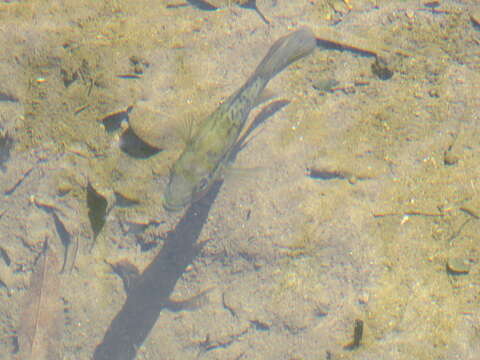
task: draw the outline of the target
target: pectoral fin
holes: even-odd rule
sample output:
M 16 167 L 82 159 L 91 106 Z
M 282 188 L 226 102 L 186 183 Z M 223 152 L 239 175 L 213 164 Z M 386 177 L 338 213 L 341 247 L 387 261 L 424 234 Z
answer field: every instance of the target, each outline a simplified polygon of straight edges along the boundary
M 197 309 L 201 307 L 207 303 L 208 299 L 208 293 L 212 290 L 209 288 L 192 297 L 185 300 L 177 301 L 170 300 L 166 305 L 167 309 L 174 312 L 185 311 L 192 311 Z

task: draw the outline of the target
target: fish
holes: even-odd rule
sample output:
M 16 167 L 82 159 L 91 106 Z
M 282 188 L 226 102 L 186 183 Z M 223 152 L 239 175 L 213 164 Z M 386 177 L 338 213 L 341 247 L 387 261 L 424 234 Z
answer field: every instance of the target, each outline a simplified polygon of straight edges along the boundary
M 235 92 L 201 123 L 187 143 L 182 153 L 172 166 L 170 170 L 169 180 L 164 193 L 163 206 L 169 212 L 179 211 L 202 198 L 214 183 L 220 179 L 234 148 L 245 126 L 250 111 L 257 105 L 262 93 L 270 80 L 292 63 L 312 53 L 316 46 L 316 39 L 312 31 L 308 27 L 303 27 L 278 39 L 271 47 L 263 59 L 252 74 L 240 89 Z

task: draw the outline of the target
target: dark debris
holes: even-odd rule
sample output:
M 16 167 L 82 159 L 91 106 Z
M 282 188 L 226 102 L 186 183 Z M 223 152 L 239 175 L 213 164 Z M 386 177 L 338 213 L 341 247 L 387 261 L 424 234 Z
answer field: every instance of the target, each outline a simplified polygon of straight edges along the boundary
M 376 76 L 382 80 L 386 80 L 390 79 L 393 75 L 393 70 L 389 69 L 389 65 L 385 59 L 381 57 L 377 56 L 375 61 L 372 65 L 371 67 L 372 71 Z
M 88 215 L 92 229 L 94 234 L 94 240 L 95 240 L 105 224 L 107 212 L 108 203 L 106 199 L 96 191 L 90 183 L 89 183 L 87 187 L 87 201 Z
M 5 169 L 4 165 L 8 160 L 10 158 L 10 154 L 13 147 L 14 142 L 12 137 L 5 131 L 0 127 L 0 169 L 4 171 Z
M 344 347 L 345 350 L 354 350 L 358 348 L 360 346 L 361 340 L 363 336 L 363 326 L 364 324 L 362 320 L 358 319 L 356 319 L 354 325 L 354 334 L 353 341 L 349 344 L 345 346 Z

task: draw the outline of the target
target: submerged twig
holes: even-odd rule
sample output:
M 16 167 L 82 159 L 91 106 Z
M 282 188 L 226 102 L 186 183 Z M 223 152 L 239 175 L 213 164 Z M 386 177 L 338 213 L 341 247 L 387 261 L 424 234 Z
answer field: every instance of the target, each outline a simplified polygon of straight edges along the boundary
M 21 317 L 18 331 L 18 335 L 20 351 L 20 358 L 23 360 L 50 360 L 61 359 L 61 339 L 63 319 L 63 312 L 60 294 L 60 275 L 59 277 L 60 266 L 56 254 L 48 245 L 47 241 L 45 241 L 44 251 L 37 260 L 31 279 L 30 287 L 25 295 L 25 304 Z

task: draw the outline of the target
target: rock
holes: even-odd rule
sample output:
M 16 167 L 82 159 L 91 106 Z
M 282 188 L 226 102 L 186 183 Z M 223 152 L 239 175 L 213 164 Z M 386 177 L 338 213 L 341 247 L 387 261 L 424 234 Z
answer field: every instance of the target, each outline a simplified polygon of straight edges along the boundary
M 470 270 L 471 266 L 471 264 L 469 260 L 465 258 L 459 257 L 455 257 L 447 259 L 447 265 L 446 263 L 447 272 L 452 275 L 457 275 L 468 274 Z
M 449 149 L 444 152 L 444 164 L 449 166 L 457 164 L 459 160 L 459 156 L 452 151 L 451 146 Z
M 154 110 L 146 103 L 137 103 L 134 107 L 129 115 L 129 124 L 135 134 L 143 141 L 147 144 L 155 148 L 162 149 L 166 149 L 174 147 L 179 141 L 178 131 L 173 120 L 166 115 Z

